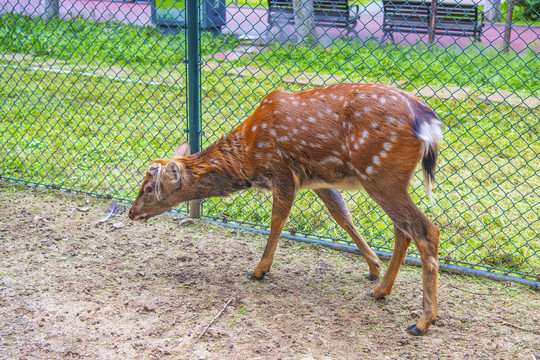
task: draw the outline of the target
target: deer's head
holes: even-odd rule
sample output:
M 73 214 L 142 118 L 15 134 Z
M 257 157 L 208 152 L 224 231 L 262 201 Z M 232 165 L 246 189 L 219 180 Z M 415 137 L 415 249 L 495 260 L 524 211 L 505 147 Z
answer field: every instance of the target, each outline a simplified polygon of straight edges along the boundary
M 187 185 L 188 177 L 182 158 L 190 155 L 190 147 L 188 142 L 184 142 L 176 150 L 172 159 L 157 159 L 148 165 L 145 176 L 138 194 L 131 207 L 128 215 L 131 220 L 144 222 L 154 216 L 164 213 L 184 200 L 180 195 L 182 188 Z

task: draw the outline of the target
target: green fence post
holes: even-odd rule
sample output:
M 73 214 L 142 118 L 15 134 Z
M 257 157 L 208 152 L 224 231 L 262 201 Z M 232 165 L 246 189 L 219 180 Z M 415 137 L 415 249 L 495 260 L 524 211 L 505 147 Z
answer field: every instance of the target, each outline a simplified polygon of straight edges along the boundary
M 188 114 L 189 140 L 191 153 L 197 153 L 200 149 L 200 137 L 201 133 L 200 126 L 200 45 L 199 41 L 200 37 L 199 30 L 200 26 L 199 11 L 199 0 L 188 0 L 186 5 L 187 33 L 187 55 L 188 95 Z M 194 200 L 189 203 L 191 217 L 196 218 L 200 218 L 200 204 L 199 200 Z

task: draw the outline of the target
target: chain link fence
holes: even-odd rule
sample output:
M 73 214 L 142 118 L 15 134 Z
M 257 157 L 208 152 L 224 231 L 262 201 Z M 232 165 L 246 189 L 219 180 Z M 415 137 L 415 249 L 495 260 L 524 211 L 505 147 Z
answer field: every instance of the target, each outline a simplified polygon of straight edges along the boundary
M 436 110 L 444 125 L 435 192 L 437 205 L 430 208 L 418 170 L 410 186 L 415 203 L 441 227 L 440 259 L 442 268 L 520 281 L 537 287 L 540 280 L 540 159 L 540 1 L 442 0 L 350 0 L 236 0 L 201 0 L 198 7 L 200 32 L 197 36 L 196 72 L 188 76 L 186 43 L 189 5 L 184 0 L 126 1 L 71 0 L 0 1 L 0 54 L 1 178 L 8 181 L 88 193 L 130 201 L 135 196 L 146 165 L 154 158 L 170 157 L 179 143 L 190 138 L 204 148 L 247 118 L 267 93 L 275 89 L 290 91 L 343 82 L 388 82 L 418 95 Z M 312 191 L 299 194 L 284 233 L 296 239 L 312 241 L 352 251 L 349 236 L 337 226 Z M 252 189 L 228 198 L 206 200 L 201 207 L 204 219 L 264 231 L 269 227 L 271 198 L 265 193 Z M 380 254 L 389 256 L 394 245 L 390 219 L 362 192 L 344 194 L 360 231 Z M 410 247 L 410 261 L 418 259 L 414 248 Z

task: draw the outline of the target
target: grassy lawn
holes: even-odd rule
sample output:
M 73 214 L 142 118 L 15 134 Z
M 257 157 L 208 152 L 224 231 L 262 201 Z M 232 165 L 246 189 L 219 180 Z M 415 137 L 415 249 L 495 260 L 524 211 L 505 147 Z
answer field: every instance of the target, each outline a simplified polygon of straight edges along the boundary
M 266 0 L 227 0 L 226 3 L 227 6 L 233 5 L 238 6 L 262 7 L 268 7 L 268 1 Z M 350 5 L 364 5 L 372 2 L 372 0 L 354 0 L 349 2 Z
M 181 61 L 185 56 L 184 35 L 163 35 L 153 30 L 88 23 L 81 20 L 58 22 L 47 28 L 38 21 L 21 18 L 4 20 L 0 24 L 0 51 L 4 54 L 17 52 L 36 55 L 35 61 L 54 59 L 84 69 L 124 68 L 127 77 L 143 81 L 177 79 L 174 86 L 115 81 L 105 77 L 89 76 L 78 70 L 67 74 L 28 70 L 24 63 L 13 67 L 5 60 L 0 68 L 0 145 L 2 161 L 0 167 L 2 177 L 51 185 L 127 199 L 135 197 L 146 164 L 153 158 L 170 156 L 172 149 L 187 138 L 185 68 Z M 493 266 L 536 276 L 540 267 L 540 222 L 534 210 L 540 206 L 540 140 L 539 109 L 479 103 L 469 99 L 461 101 L 430 98 L 426 100 L 436 110 L 445 125 L 435 192 L 438 202 L 437 207 L 429 208 L 419 172 L 411 184 L 414 200 L 442 229 L 440 256 L 451 264 L 473 263 L 479 268 Z M 533 69 L 540 68 L 537 55 L 504 56 L 481 50 L 468 49 L 462 53 L 423 47 L 380 47 L 339 42 L 329 49 L 278 46 L 256 57 L 250 65 L 268 69 L 271 74 L 264 80 L 229 76 L 225 72 L 238 63 L 224 62 L 220 68 L 202 75 L 202 113 L 203 147 L 245 119 L 264 95 L 274 89 L 301 90 L 302 86 L 283 82 L 283 76 L 302 71 L 344 75 L 355 81 L 378 81 L 387 82 L 410 79 L 406 89 L 411 90 L 427 83 L 436 87 L 454 85 L 476 87 L 479 92 L 489 92 L 497 88 L 510 90 L 524 96 L 539 95 L 540 81 Z M 268 227 L 270 211 L 269 195 L 252 189 L 230 198 L 210 200 L 204 203 L 205 216 Z M 311 192 L 303 192 L 295 206 L 286 230 L 349 243 L 349 239 L 335 224 Z M 375 248 L 390 250 L 393 243 L 389 219 L 363 192 L 345 194 L 361 231 Z M 236 38 L 204 36 L 202 53 L 206 54 L 238 45 Z

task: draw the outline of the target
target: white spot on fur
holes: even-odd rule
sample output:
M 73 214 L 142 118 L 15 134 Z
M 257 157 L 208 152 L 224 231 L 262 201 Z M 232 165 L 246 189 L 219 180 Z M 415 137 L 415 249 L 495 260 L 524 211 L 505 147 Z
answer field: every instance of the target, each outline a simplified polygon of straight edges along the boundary
M 257 125 L 253 125 L 251 129 L 252 132 L 255 132 L 257 128 Z
M 362 114 L 358 111 L 355 111 L 355 114 L 353 114 L 357 117 L 360 117 L 361 115 Z
M 282 137 L 278 137 L 277 140 L 279 142 L 284 142 L 289 140 L 290 139 L 286 136 L 280 136 Z
M 351 164 L 353 163 L 347 162 L 347 166 L 363 179 L 366 180 L 367 180 L 367 176 L 366 175 L 362 173 Z
M 368 166 L 366 169 L 366 173 L 369 175 L 371 175 L 373 172 L 373 168 L 372 166 Z
M 396 131 L 395 133 L 394 131 L 390 133 L 390 141 L 395 142 L 397 138 L 397 136 Z
M 381 103 L 382 104 L 384 105 L 386 103 L 386 99 L 383 97 L 382 97 L 379 99 Z
M 343 107 L 347 107 L 348 103 L 346 100 L 343 104 Z
M 375 165 L 379 165 L 381 164 L 380 159 L 378 156 L 374 156 L 373 158 L 373 162 Z
M 320 165 L 331 164 L 336 164 L 340 165 L 343 164 L 343 161 L 337 157 L 331 156 L 324 159 L 319 162 Z
M 363 138 L 367 138 L 369 136 L 369 132 L 367 130 L 363 130 L 362 134 Z
M 310 122 L 315 122 L 316 121 L 315 118 L 314 118 L 311 116 L 309 116 L 307 120 Z
M 262 129 L 266 129 L 267 128 L 267 124 L 265 123 L 264 122 L 261 126 Z
M 389 116 L 386 117 L 388 123 L 391 124 L 392 124 L 396 121 L 395 120 L 393 117 Z
M 385 158 L 387 155 L 388 154 L 384 151 L 381 151 L 380 153 L 380 157 Z
M 297 101 L 293 101 L 293 103 L 292 104 L 296 106 L 297 104 L 298 106 L 298 102 Z
M 351 142 L 354 142 L 355 140 L 355 136 L 353 135 L 355 134 L 351 135 Z
M 269 132 L 270 135 L 275 136 L 276 134 L 275 130 L 273 129 L 272 128 Z
M 262 143 L 258 143 L 257 146 L 259 148 L 267 147 L 271 144 L 264 142 L 260 142 Z
M 356 142 L 353 147 L 354 147 L 355 150 L 358 150 L 359 148 L 359 146 Z
M 387 142 L 386 142 L 383 144 L 383 148 L 387 151 L 388 151 L 392 148 L 392 144 L 391 144 Z
M 301 129 L 305 131 L 306 129 L 307 131 L 307 128 L 304 124 L 303 126 L 302 124 Z
M 370 108 L 366 106 L 364 110 L 364 114 L 365 112 L 366 114 L 370 112 Z

